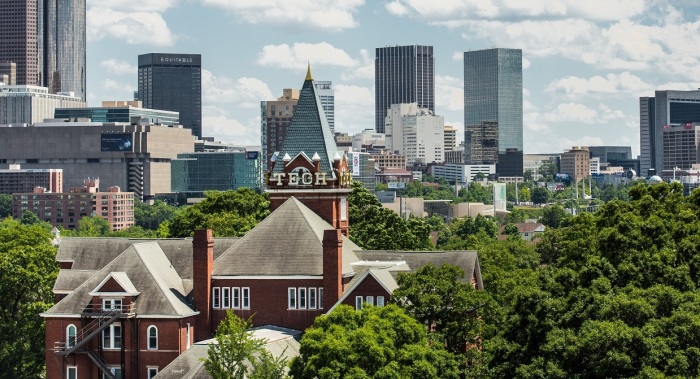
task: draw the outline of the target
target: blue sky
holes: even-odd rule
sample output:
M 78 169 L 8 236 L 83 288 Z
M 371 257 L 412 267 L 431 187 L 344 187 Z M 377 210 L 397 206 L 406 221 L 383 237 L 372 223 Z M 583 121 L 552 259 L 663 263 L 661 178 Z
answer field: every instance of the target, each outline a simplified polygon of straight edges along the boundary
M 639 153 L 638 96 L 653 96 L 654 89 L 700 89 L 700 1 L 688 0 L 285 0 L 87 0 L 88 105 L 98 106 L 102 100 L 131 99 L 137 86 L 136 65 L 138 53 L 158 52 L 203 54 L 203 134 L 236 144 L 260 145 L 259 102 L 281 96 L 283 88 L 301 88 L 309 60 L 315 80 L 332 80 L 336 91 L 336 131 L 354 133 L 374 126 L 374 49 L 381 46 L 422 44 L 434 46 L 436 65 L 436 113 L 445 117 L 445 122 L 463 131 L 463 83 L 462 52 L 493 47 L 519 48 L 523 50 L 524 113 L 524 153 L 559 152 L 574 145 L 630 145 L 635 155 Z

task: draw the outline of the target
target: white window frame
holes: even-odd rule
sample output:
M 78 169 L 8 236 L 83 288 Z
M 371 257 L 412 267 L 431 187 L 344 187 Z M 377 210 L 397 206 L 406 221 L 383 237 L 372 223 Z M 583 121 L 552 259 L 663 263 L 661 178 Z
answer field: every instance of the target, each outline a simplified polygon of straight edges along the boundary
M 323 309 L 323 288 L 321 287 L 319 288 L 318 289 L 318 309 Z
M 147 379 L 151 379 L 155 377 L 158 374 L 159 368 L 154 366 L 147 366 Z
M 187 338 L 186 347 L 188 350 L 191 346 L 191 330 L 190 323 L 187 323 L 186 330 L 186 340 Z
M 66 328 L 66 347 L 69 348 L 75 345 L 77 341 L 77 326 L 73 324 L 69 324 Z M 71 344 L 71 340 L 70 329 L 73 328 L 74 330 L 73 338 Z
M 67 366 L 66 369 L 66 378 L 69 379 L 77 379 L 78 377 L 78 370 L 77 366 Z M 73 375 L 71 377 L 71 373 L 72 371 Z
M 218 287 L 213 287 L 212 290 L 212 308 L 216 309 L 220 309 L 221 304 L 220 301 L 221 300 L 220 295 L 220 288 Z
M 306 309 L 307 305 L 307 298 L 306 293 L 307 295 L 307 290 L 306 288 L 300 287 L 299 289 L 298 287 L 298 292 L 297 303 L 298 309 Z
M 240 288 L 238 287 L 233 287 L 232 290 L 232 297 L 231 308 L 238 309 L 240 309 L 241 305 L 241 298 L 240 293 L 241 295 Z
M 288 309 L 297 309 L 297 305 L 296 298 L 297 289 L 293 287 L 289 287 L 288 290 Z
M 347 199 L 346 197 L 342 197 L 341 199 L 340 206 L 340 217 L 341 221 L 343 221 L 347 220 L 347 213 L 348 209 L 347 204 Z
M 250 288 L 248 287 L 242 287 L 241 290 L 241 308 L 244 309 L 250 309 Z
M 103 311 L 111 310 L 116 309 L 121 309 L 122 305 L 122 299 L 120 298 L 103 298 L 102 301 L 102 307 Z
M 226 309 L 230 308 L 231 306 L 231 289 L 228 287 L 222 287 L 221 292 L 221 308 Z
M 121 349 L 123 342 L 121 339 L 121 323 L 115 322 L 102 331 L 102 348 L 108 350 L 112 350 Z M 105 347 L 105 335 L 109 330 L 109 345 Z M 114 332 L 118 327 L 119 345 L 115 344 L 115 336 L 118 334 Z
M 150 350 L 158 350 L 158 330 L 157 326 L 153 325 L 150 325 L 147 329 L 147 349 Z M 155 346 L 151 346 L 151 331 L 155 329 Z
M 312 287 L 313 288 L 308 288 L 308 309 L 316 309 L 317 307 L 317 289 Z
M 377 307 L 381 307 L 380 308 L 385 306 L 385 300 L 384 296 L 377 296 Z
M 362 310 L 363 298 L 362 296 L 356 296 L 355 305 L 356 310 Z
M 119 379 L 123 378 L 122 374 L 121 367 L 108 367 L 108 368 L 111 373 L 115 378 Z M 107 377 L 103 372 L 102 377 L 103 379 L 107 379 Z M 119 373 L 117 376 L 117 372 Z
M 374 296 L 366 296 L 365 302 L 370 305 L 374 306 L 375 305 L 374 302 Z

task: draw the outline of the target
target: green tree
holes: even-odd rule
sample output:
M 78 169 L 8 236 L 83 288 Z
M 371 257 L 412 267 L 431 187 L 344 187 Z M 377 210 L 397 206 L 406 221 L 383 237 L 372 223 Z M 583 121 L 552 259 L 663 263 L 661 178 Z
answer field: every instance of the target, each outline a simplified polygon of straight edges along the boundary
M 51 244 L 52 237 L 48 230 L 39 224 L 25 225 L 18 221 L 7 218 L 0 222 L 0 316 L 3 320 L 0 325 L 0 378 L 39 378 L 44 372 L 45 362 L 44 323 L 39 313 L 45 311 L 53 304 L 54 296 L 52 289 L 58 273 L 58 266 L 55 260 L 55 249 Z
M 27 210 L 23 212 L 19 222 L 23 225 L 27 225 L 27 226 L 39 224 L 42 222 L 37 215 L 32 212 Z
M 340 305 L 330 313 L 317 317 L 312 327 L 307 329 L 301 341 L 300 355 L 292 360 L 290 373 L 293 378 L 339 379 L 346 378 L 459 378 L 459 371 L 456 359 L 440 344 L 430 343 L 427 337 L 425 327 L 409 316 L 400 308 L 395 305 L 388 305 L 382 308 L 369 306 L 359 311 L 345 305 Z
M 506 235 L 520 238 L 520 233 L 517 227 L 513 224 L 506 224 L 502 233 L 504 235 Z
M 134 213 L 135 225 L 147 230 L 157 230 L 162 223 L 173 219 L 175 215 L 177 208 L 159 200 L 156 200 L 152 206 L 137 200 L 135 202 Z
M 541 222 L 548 227 L 553 228 L 558 228 L 561 226 L 565 225 L 566 220 L 572 216 L 560 205 L 551 205 L 544 208 L 542 213 Z
M 544 181 L 551 181 L 554 179 L 554 175 L 557 173 L 557 169 L 556 165 L 552 162 L 543 162 L 540 166 L 538 170 L 538 174 L 542 175 Z
M 9 217 L 12 215 L 12 196 L 10 195 L 4 194 L 0 194 L 0 219 L 4 218 Z
M 528 169 L 524 171 L 523 178 L 525 182 L 529 182 L 533 180 L 533 171 L 530 169 Z
M 545 187 L 537 187 L 532 190 L 530 197 L 533 203 L 538 204 L 544 204 L 548 202 L 551 194 L 549 190 Z
M 108 221 L 98 216 L 90 216 L 88 217 L 82 217 L 78 223 L 78 227 L 76 231 L 78 236 L 83 237 L 102 237 L 109 236 L 111 232 L 111 228 Z
M 213 379 L 242 379 L 246 378 L 255 379 L 280 379 L 286 377 L 285 372 L 287 361 L 283 356 L 275 357 L 265 349 L 266 340 L 255 338 L 250 330 L 252 323 L 250 319 L 245 320 L 235 315 L 232 310 L 228 310 L 226 318 L 217 327 L 216 336 L 217 344 L 209 344 L 208 356 L 202 360 L 207 371 Z

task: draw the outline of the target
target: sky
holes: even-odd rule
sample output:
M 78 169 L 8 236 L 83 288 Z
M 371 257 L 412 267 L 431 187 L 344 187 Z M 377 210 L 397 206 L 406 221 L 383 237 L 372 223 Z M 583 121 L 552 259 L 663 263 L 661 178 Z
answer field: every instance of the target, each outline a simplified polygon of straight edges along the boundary
M 374 128 L 374 60 L 376 47 L 416 44 L 434 46 L 436 86 L 435 113 L 444 117 L 446 125 L 458 127 L 458 138 L 463 140 L 463 51 L 499 47 L 523 50 L 524 153 L 557 153 L 578 145 L 630 145 L 635 156 L 639 153 L 639 96 L 651 96 L 660 89 L 691 90 L 700 88 L 700 0 L 280 0 L 87 0 L 87 95 L 89 106 L 99 106 L 102 100 L 131 100 L 137 87 L 137 55 L 147 53 L 202 53 L 203 134 L 225 142 L 243 145 L 260 145 L 260 101 L 279 98 L 284 88 L 301 88 L 309 61 L 314 79 L 332 81 L 335 89 L 336 131 L 351 133 Z

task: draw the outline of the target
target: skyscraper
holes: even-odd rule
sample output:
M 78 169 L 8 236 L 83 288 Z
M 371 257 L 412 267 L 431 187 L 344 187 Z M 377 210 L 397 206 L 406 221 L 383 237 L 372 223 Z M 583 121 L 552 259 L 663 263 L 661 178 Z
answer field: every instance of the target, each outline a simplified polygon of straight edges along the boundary
M 71 92 L 85 101 L 86 91 L 86 0 L 2 0 L 0 11 L 0 62 L 16 62 L 16 85 L 35 85 L 48 87 L 50 93 Z
M 201 82 L 201 54 L 174 54 L 150 53 L 138 56 L 138 100 L 142 100 L 144 108 L 152 109 L 176 111 L 180 113 L 180 122 L 184 127 L 189 128 L 198 139 L 202 139 Z
M 293 89 L 283 89 L 283 95 L 275 100 L 265 101 L 261 101 L 261 140 L 263 159 L 263 172 L 267 171 L 273 153 L 280 150 L 286 136 L 287 129 L 291 123 L 296 105 L 299 98 L 299 90 Z
M 332 133 L 336 132 L 335 131 L 334 126 L 334 92 L 331 81 L 315 81 L 316 92 L 318 93 L 321 103 L 323 110 L 326 115 L 327 120 Z
M 521 157 L 519 162 L 514 162 L 512 158 L 518 156 L 522 157 L 523 146 L 523 106 L 522 65 L 522 51 L 518 49 L 493 48 L 485 50 L 464 52 L 464 109 L 465 131 L 465 155 L 471 150 L 466 146 L 470 134 L 475 129 L 482 129 L 486 123 L 497 129 L 497 148 L 498 156 L 508 160 L 508 165 L 497 165 L 497 173 L 501 176 L 523 176 Z M 465 156 L 465 163 L 478 164 L 469 156 Z
M 649 168 L 654 168 L 659 172 L 664 169 L 663 159 L 664 151 L 663 141 L 664 135 L 664 129 L 681 125 L 700 121 L 700 90 L 684 91 L 666 90 L 662 91 L 655 91 L 655 97 L 640 97 L 640 176 L 647 176 Z
M 411 103 L 417 103 L 419 107 L 426 108 L 434 112 L 435 88 L 433 46 L 410 45 L 412 46 L 400 46 L 376 48 L 375 65 L 375 128 L 378 133 L 385 133 L 384 126 L 387 111 L 392 104 Z

